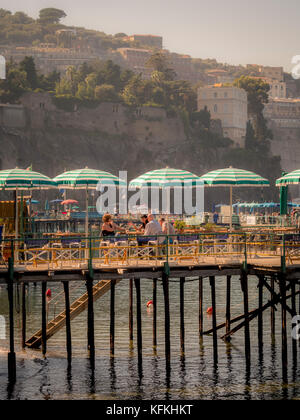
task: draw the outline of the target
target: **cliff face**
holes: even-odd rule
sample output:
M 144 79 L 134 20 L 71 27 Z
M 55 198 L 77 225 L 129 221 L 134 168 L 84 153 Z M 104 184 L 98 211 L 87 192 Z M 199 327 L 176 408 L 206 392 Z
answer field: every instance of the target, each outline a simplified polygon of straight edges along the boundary
M 280 175 L 281 169 L 263 157 L 258 160 L 256 156 L 248 155 L 243 149 L 201 148 L 196 142 L 192 142 L 186 138 L 183 121 L 178 117 L 169 118 L 163 109 L 145 107 L 133 114 L 128 108 L 118 105 L 105 103 L 95 108 L 75 108 L 68 112 L 55 106 L 49 94 L 28 94 L 23 97 L 21 106 L 12 107 L 8 106 L 0 107 L 0 170 L 17 166 L 24 168 L 33 165 L 33 169 L 53 177 L 64 171 L 83 167 L 98 168 L 117 174 L 119 170 L 127 170 L 129 180 L 147 171 L 168 166 L 186 169 L 200 175 L 210 170 L 231 165 L 256 171 L 262 175 L 273 179 Z M 220 189 L 214 202 L 227 201 L 227 193 Z M 254 191 L 244 191 L 237 198 L 245 196 L 250 199 L 256 195 Z M 264 197 L 272 197 L 271 189 Z M 211 191 L 208 196 L 216 196 Z

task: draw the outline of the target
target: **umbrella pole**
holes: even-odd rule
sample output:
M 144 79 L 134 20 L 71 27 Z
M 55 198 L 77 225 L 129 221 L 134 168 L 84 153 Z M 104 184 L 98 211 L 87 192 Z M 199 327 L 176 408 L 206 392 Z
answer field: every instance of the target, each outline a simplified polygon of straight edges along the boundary
M 232 205 L 233 207 L 233 190 L 231 185 L 230 188 L 230 232 L 232 232 L 232 221 L 233 209 Z
M 87 239 L 89 234 L 88 229 L 88 205 L 89 201 L 88 190 L 88 185 L 86 188 L 86 208 L 85 223 L 85 227 L 86 245 L 86 258 L 88 258 L 88 239 Z
M 15 197 L 16 200 L 15 205 L 15 209 L 16 213 L 15 214 L 15 247 L 15 251 L 14 260 L 17 261 L 17 257 L 18 241 L 19 232 L 18 231 L 19 220 L 18 199 L 18 188 L 16 188 Z

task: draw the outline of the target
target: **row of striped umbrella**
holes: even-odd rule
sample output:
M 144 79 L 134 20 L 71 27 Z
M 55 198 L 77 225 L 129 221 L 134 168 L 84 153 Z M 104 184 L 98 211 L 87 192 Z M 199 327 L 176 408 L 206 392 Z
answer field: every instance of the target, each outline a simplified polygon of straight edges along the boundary
M 36 172 L 16 168 L 12 170 L 0 171 L 0 188 L 16 190 L 21 189 L 46 189 L 56 187 L 66 189 L 86 189 L 86 212 L 85 231 L 88 235 L 88 189 L 95 189 L 100 181 L 102 186 L 116 185 L 117 186 L 126 185 L 119 178 L 107 172 L 87 168 L 63 173 L 52 180 L 50 178 Z M 132 188 L 154 187 L 159 188 L 194 187 L 198 185 L 202 185 L 211 187 L 218 186 L 229 186 L 230 190 L 231 213 L 232 211 L 232 187 L 243 186 L 269 186 L 269 181 L 252 172 L 233 168 L 228 168 L 211 172 L 201 177 L 199 177 L 187 171 L 170 168 L 163 169 L 151 171 L 131 181 L 130 186 Z M 232 216 L 230 219 L 232 224 Z

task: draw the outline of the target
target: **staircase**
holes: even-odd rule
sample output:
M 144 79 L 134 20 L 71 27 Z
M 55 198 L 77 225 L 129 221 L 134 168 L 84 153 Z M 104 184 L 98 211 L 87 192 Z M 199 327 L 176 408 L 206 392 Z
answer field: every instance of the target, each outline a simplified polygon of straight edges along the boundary
M 53 319 L 47 324 L 47 331 L 46 338 L 47 340 L 51 337 L 58 331 L 64 327 L 66 323 L 66 319 L 65 310 Z M 78 316 L 80 314 L 87 308 L 88 304 L 88 297 L 87 292 L 73 302 L 70 307 L 70 316 L 71 320 Z M 110 290 L 110 280 L 100 280 L 93 288 L 93 300 L 95 301 L 106 293 Z M 30 348 L 37 349 L 41 346 L 42 340 L 42 329 L 39 329 L 30 339 L 25 342 L 26 346 Z M 116 280 L 116 285 L 120 280 Z

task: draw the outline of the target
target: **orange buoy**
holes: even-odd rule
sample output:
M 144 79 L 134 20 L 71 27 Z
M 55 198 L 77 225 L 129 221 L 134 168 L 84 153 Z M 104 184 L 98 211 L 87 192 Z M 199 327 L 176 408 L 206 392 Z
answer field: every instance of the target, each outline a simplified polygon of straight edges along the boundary
M 207 310 L 207 314 L 211 315 L 213 312 L 213 307 L 209 307 Z
M 153 305 L 153 300 L 151 300 L 147 302 L 147 308 L 148 308 Z
M 46 297 L 51 298 L 52 294 L 51 289 L 48 289 L 46 293 Z

